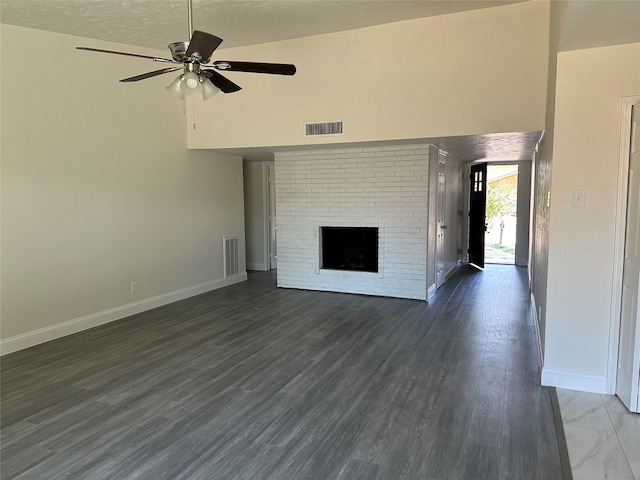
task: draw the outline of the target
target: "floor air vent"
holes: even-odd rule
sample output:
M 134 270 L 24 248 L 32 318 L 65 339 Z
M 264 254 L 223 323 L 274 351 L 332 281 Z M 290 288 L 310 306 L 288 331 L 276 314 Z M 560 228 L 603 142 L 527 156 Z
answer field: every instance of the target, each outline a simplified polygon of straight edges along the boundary
M 224 275 L 225 278 L 239 273 L 239 240 L 237 236 L 232 237 L 223 237 Z
M 313 123 L 305 123 L 305 136 L 332 135 L 339 135 L 343 134 L 343 121 L 333 121 L 335 122 Z

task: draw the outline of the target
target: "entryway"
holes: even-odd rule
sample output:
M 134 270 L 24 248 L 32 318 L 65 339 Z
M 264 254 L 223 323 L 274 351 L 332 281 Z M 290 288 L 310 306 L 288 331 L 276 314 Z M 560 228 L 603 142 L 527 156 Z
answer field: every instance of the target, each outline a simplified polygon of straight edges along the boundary
M 467 261 L 479 268 L 484 268 L 484 264 L 508 264 L 527 267 L 529 259 L 529 240 L 531 196 L 531 183 L 532 161 L 522 161 L 504 162 L 475 162 L 468 164 L 467 170 L 470 180 L 467 184 L 468 188 L 468 201 L 467 210 L 469 221 L 465 237 L 468 247 Z
M 486 201 L 485 261 L 485 263 L 502 264 L 515 264 L 515 257 L 517 222 L 518 176 L 518 164 L 507 164 L 493 165 L 489 164 L 487 168 Z

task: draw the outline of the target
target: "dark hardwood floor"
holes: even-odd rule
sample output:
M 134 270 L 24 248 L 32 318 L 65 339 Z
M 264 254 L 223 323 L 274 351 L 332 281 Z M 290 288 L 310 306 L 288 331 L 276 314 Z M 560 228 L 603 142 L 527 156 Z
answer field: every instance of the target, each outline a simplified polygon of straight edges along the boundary
M 463 265 L 430 302 L 275 288 L 274 273 L 251 273 L 248 281 L 5 356 L 2 361 L 1 438 L 1 479 L 270 479 L 274 480 L 331 479 L 456 479 L 555 480 L 562 476 L 549 390 L 539 386 L 539 363 L 525 270 L 512 266 L 490 264 L 483 273 Z

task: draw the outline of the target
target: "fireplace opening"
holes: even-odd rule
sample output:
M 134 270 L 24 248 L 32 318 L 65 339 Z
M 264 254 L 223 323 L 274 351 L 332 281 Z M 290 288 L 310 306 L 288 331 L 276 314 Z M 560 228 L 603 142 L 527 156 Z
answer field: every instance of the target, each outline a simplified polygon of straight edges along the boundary
M 378 227 L 339 227 L 321 226 L 321 256 L 320 263 L 322 269 L 368 272 L 378 272 Z

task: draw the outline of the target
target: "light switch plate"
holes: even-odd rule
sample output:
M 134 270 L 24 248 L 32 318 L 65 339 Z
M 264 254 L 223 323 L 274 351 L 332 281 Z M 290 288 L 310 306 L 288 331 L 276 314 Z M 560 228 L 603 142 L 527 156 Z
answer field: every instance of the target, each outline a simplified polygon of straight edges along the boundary
M 572 208 L 583 208 L 585 207 L 586 199 L 586 191 L 583 189 L 574 189 L 572 192 Z

